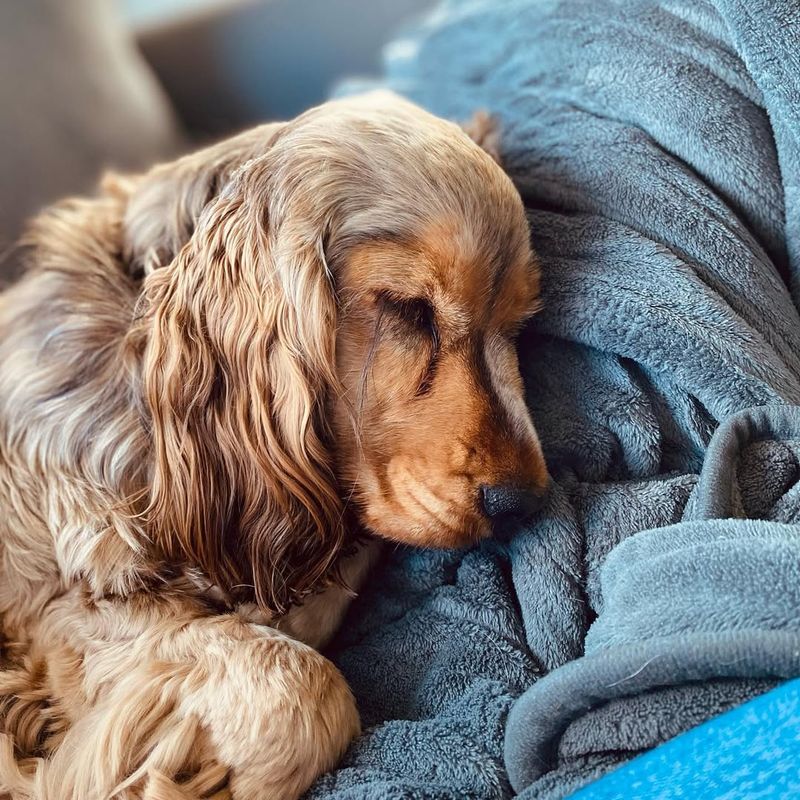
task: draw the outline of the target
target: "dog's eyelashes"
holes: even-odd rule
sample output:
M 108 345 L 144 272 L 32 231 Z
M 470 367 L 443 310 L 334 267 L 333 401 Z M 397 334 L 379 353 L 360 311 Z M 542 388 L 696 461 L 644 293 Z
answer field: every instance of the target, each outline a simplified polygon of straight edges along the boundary
M 431 390 L 437 367 L 440 347 L 440 338 L 433 307 L 427 299 L 416 297 L 403 297 L 387 292 L 381 292 L 378 296 L 379 318 L 387 318 L 395 320 L 407 330 L 424 337 L 429 343 L 428 359 L 423 375 L 415 393 L 415 398 L 427 395 Z
M 412 327 L 416 330 L 431 337 L 435 348 L 438 347 L 439 336 L 433 307 L 427 299 L 416 297 L 403 297 L 387 292 L 381 292 L 378 296 L 378 302 L 383 313 L 387 313 Z

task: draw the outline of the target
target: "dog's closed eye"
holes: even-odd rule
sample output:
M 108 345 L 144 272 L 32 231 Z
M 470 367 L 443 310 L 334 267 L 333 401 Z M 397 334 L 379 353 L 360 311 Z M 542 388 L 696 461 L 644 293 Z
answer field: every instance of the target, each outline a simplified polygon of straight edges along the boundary
M 433 307 L 427 299 L 418 297 L 404 297 L 387 292 L 380 292 L 378 299 L 380 310 L 383 315 L 387 314 L 396 320 L 404 323 L 415 332 L 427 336 L 434 345 L 434 349 L 438 348 L 439 334 Z
M 422 378 L 416 390 L 416 395 L 420 396 L 429 392 L 434 378 L 440 346 L 440 337 L 433 306 L 427 299 L 419 297 L 405 297 L 389 292 L 379 292 L 378 299 L 380 325 L 386 322 L 395 323 L 401 327 L 401 335 L 405 337 L 424 337 L 429 347 L 428 361 Z

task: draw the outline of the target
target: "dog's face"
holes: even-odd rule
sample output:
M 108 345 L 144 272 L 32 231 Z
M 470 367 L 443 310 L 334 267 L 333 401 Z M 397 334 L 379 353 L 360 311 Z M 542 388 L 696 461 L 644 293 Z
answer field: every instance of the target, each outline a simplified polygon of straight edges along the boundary
M 474 221 L 457 214 L 428 220 L 412 241 L 371 241 L 353 249 L 338 278 L 343 308 L 337 340 L 337 368 L 349 402 L 336 401 L 335 434 L 340 481 L 343 488 L 353 487 L 353 500 L 367 528 L 395 540 L 429 546 L 461 546 L 489 534 L 500 512 L 524 511 L 544 491 L 548 478 L 538 440 L 526 408 L 515 348 L 516 333 L 537 308 L 538 272 L 527 245 L 527 228 L 522 214 L 497 226 L 502 229 L 511 224 L 519 226 L 519 235 L 502 241 L 475 229 Z M 487 219 L 508 209 L 492 209 L 490 199 L 484 209 Z M 454 169 L 470 170 L 468 159 Z
M 529 231 L 519 195 L 493 158 L 458 128 L 390 95 L 381 94 L 327 104 L 283 125 L 269 126 L 150 173 L 132 194 L 125 223 L 129 268 L 145 273 L 139 337 L 145 342 L 142 369 L 145 400 L 152 419 L 154 460 L 149 511 L 156 539 L 169 552 L 199 564 L 222 586 L 250 583 L 262 605 L 279 609 L 303 595 L 328 572 L 344 539 L 343 521 L 352 518 L 377 535 L 425 546 L 461 546 L 489 533 L 497 516 L 526 510 L 549 481 L 537 437 L 525 406 L 513 339 L 538 304 L 538 270 L 529 246 Z

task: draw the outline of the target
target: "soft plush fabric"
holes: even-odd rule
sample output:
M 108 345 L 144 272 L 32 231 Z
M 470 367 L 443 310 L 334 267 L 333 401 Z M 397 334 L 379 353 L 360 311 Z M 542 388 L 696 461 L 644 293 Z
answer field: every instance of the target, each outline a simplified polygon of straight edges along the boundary
M 356 692 L 366 729 L 338 771 L 322 778 L 310 794 L 315 798 L 526 798 L 561 798 L 628 759 L 800 673 L 800 315 L 800 9 L 795 2 L 762 0 L 449 0 L 418 30 L 389 48 L 387 84 L 440 114 L 459 120 L 484 107 L 501 121 L 503 161 L 524 197 L 544 275 L 544 309 L 519 344 L 532 412 L 556 482 L 548 506 L 536 519 L 467 553 L 391 551 L 359 600 L 331 652 Z
M 690 797 L 705 800 L 793 800 L 800 795 L 800 709 L 800 681 L 794 680 L 689 731 L 643 755 L 575 794 L 574 800 L 683 800 Z

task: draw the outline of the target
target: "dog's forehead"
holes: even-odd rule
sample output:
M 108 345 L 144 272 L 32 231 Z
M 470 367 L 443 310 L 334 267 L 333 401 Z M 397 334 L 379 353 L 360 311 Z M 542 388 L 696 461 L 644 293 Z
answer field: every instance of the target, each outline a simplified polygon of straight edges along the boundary
M 431 273 L 433 298 L 437 307 L 444 311 L 450 307 L 454 316 L 461 315 L 475 321 L 505 323 L 506 317 L 513 318 L 524 312 L 532 299 L 530 251 L 517 237 L 509 237 L 508 232 L 489 224 L 473 225 L 456 220 L 445 221 L 431 224 L 421 237 L 420 246 Z
M 445 219 L 430 223 L 414 237 L 408 239 L 364 242 L 350 254 L 346 283 L 357 292 L 377 293 L 386 292 L 405 297 L 422 297 L 430 300 L 439 314 L 455 326 L 472 327 L 476 324 L 503 325 L 526 313 L 536 298 L 537 284 L 527 240 L 492 231 L 490 226 L 473 226 L 463 220 Z

